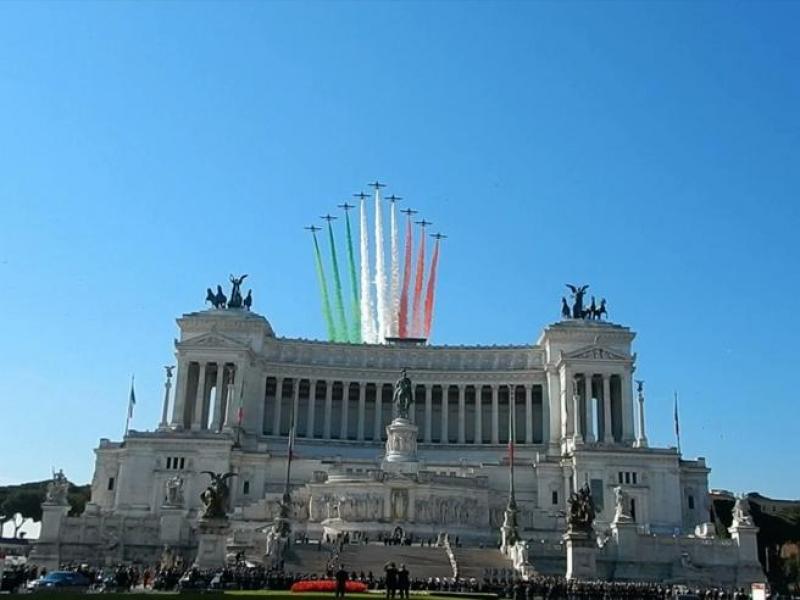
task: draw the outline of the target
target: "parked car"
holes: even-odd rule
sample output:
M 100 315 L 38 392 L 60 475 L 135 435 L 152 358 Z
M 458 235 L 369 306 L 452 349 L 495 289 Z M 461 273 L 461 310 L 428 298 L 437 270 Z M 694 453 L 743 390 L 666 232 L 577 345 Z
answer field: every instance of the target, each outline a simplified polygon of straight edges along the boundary
M 87 591 L 90 587 L 92 582 L 87 577 L 80 573 L 68 571 L 53 571 L 37 581 L 33 591 L 53 591 L 57 590 L 82 591 Z

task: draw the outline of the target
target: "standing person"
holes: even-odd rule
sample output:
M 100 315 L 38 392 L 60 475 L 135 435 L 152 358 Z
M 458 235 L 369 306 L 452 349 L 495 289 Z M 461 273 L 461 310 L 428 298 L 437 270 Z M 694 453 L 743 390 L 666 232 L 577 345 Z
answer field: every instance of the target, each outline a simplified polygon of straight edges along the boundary
M 386 599 L 394 599 L 396 595 L 398 571 L 394 562 L 390 562 L 384 567 L 385 573 L 386 595 Z
M 400 593 L 400 597 L 401 599 L 405 598 L 406 600 L 409 598 L 410 582 L 410 575 L 407 569 L 404 564 L 401 564 L 398 572 L 397 579 L 397 583 Z
M 343 564 L 338 569 L 335 574 L 336 583 L 335 598 L 344 598 L 346 590 L 346 583 L 348 579 L 348 574 Z

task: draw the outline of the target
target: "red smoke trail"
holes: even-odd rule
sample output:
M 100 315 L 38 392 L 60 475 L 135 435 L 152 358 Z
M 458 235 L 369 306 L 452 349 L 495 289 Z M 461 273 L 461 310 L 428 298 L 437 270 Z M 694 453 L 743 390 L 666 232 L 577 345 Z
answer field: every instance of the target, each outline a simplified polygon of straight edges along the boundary
M 424 275 L 425 251 L 425 229 L 423 225 L 420 229 L 420 242 L 417 260 L 415 285 L 413 301 L 411 335 L 413 337 L 422 337 L 422 325 L 421 304 Z
M 413 242 L 411 216 L 409 215 L 407 219 L 405 241 L 404 271 L 399 313 L 399 337 L 404 338 L 408 337 L 407 315 L 408 309 L 408 292 L 413 264 L 412 248 Z
M 429 339 L 431 326 L 434 301 L 436 278 L 439 254 L 440 241 L 437 237 L 435 244 L 429 273 L 425 304 L 425 328 L 424 337 Z

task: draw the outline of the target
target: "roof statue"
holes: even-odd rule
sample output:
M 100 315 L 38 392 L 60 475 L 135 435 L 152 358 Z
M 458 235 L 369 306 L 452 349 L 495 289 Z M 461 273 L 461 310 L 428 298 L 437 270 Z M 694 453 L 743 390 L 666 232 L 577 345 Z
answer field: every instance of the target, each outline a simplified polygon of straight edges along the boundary
M 59 471 L 54 473 L 52 479 L 47 485 L 46 498 L 46 502 L 52 504 L 64 505 L 68 504 L 67 496 L 68 496 L 69 483 L 61 468 Z
M 413 402 L 413 394 L 411 381 L 407 375 L 407 370 L 403 369 L 399 378 L 395 385 L 393 400 L 398 418 L 404 419 L 408 419 L 410 406 Z
M 227 514 L 230 494 L 230 490 L 226 482 L 227 479 L 237 475 L 232 472 L 220 474 L 209 471 L 201 471 L 211 476 L 211 481 L 207 488 L 200 495 L 201 500 L 205 508 L 201 517 L 202 520 L 223 519 L 227 518 Z
M 234 308 L 238 309 L 243 307 L 243 300 L 240 289 L 241 284 L 248 275 L 245 274 L 237 278 L 230 274 L 229 280 L 230 280 L 232 286 L 230 298 L 228 302 L 228 308 Z
M 607 307 L 605 298 L 601 298 L 599 306 L 596 301 L 595 296 L 591 296 L 591 302 L 587 308 L 584 308 L 584 298 L 589 285 L 577 286 L 579 285 L 565 284 L 571 291 L 571 295 L 573 302 L 571 309 L 565 297 L 562 297 L 561 310 L 562 319 L 603 320 L 607 315 Z

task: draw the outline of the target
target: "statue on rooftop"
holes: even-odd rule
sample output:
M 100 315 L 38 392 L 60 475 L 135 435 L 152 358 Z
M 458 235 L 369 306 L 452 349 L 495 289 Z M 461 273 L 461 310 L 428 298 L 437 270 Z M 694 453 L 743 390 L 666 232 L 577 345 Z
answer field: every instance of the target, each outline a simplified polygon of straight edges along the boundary
M 61 468 L 59 471 L 54 473 L 52 479 L 48 484 L 46 494 L 46 502 L 53 504 L 66 505 L 68 502 L 67 497 L 68 495 L 69 483 Z
M 240 289 L 241 284 L 248 275 L 245 274 L 237 278 L 230 274 L 229 279 L 232 285 L 232 288 L 230 298 L 228 302 L 228 308 L 242 308 L 243 304 L 243 300 Z
M 400 379 L 396 382 L 393 399 L 398 418 L 408 419 L 410 406 L 413 402 L 413 393 L 411 381 L 407 375 L 407 370 L 403 368 Z
M 565 285 L 571 290 L 573 299 L 574 299 L 572 310 L 572 318 L 577 319 L 582 319 L 586 318 L 586 314 L 583 308 L 583 301 L 586 291 L 589 287 L 589 285 L 578 286 L 569 284 Z

